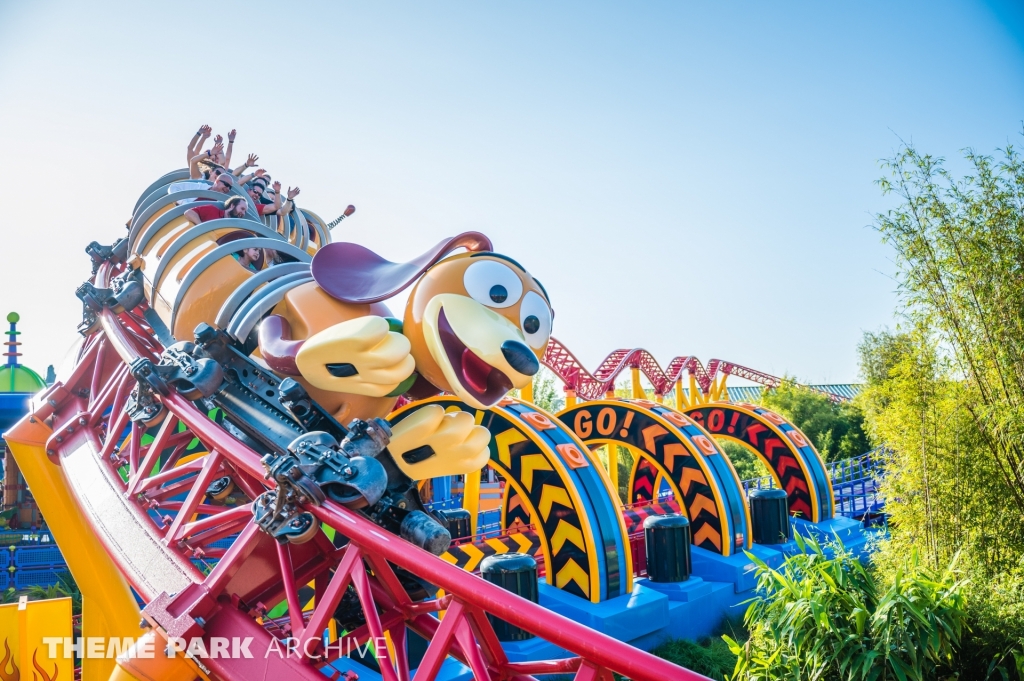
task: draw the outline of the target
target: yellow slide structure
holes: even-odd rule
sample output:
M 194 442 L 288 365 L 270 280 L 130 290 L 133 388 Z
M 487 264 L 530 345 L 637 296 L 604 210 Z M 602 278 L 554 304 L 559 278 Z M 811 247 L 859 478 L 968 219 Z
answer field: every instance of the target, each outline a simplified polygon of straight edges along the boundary
M 51 428 L 29 414 L 4 435 L 22 473 L 25 478 L 83 596 L 82 638 L 102 637 L 105 645 L 112 638 L 137 638 L 144 633 L 140 628 L 140 611 L 126 581 L 107 553 L 69 489 L 62 468 L 50 461 L 45 452 L 45 443 L 52 434 Z M 113 659 L 86 656 L 82 660 L 82 681 L 106 679 L 111 676 L 117 662 Z M 36 653 L 36 660 L 49 674 L 55 665 L 71 662 L 63 657 L 63 647 L 57 647 L 55 659 L 50 660 L 47 648 L 42 641 L 21 641 L 20 648 L 32 648 Z M 63 636 L 60 618 L 53 618 L 53 631 L 27 631 L 27 635 L 32 639 L 44 636 Z M 41 678 L 32 676 L 34 669 L 31 664 L 27 667 L 20 661 L 22 679 Z M 70 623 L 70 604 L 69 611 L 63 621 Z M 0 660 L 4 651 L 0 647 Z

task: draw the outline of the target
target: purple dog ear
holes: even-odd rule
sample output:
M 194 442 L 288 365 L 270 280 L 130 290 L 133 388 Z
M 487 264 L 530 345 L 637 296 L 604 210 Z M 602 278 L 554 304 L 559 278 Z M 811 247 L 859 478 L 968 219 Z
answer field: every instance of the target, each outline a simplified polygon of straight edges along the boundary
M 433 265 L 457 248 L 463 247 L 470 251 L 489 251 L 493 248 L 489 238 L 479 232 L 467 232 L 442 241 L 429 251 L 407 263 L 393 263 L 360 245 L 352 243 L 331 243 L 318 250 L 312 259 L 311 271 L 316 283 L 330 295 L 343 302 L 360 304 L 373 303 L 388 299 L 409 286 Z

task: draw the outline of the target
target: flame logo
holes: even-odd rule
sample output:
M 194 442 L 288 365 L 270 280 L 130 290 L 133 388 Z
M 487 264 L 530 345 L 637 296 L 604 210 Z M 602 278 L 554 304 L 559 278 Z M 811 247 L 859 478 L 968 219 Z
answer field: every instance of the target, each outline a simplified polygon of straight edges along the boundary
M 0 681 L 20 681 L 20 672 L 18 667 L 14 662 L 6 637 L 4 643 L 5 654 L 0 663 Z M 9 661 L 12 672 L 6 672 Z
M 54 671 L 52 676 L 48 675 L 44 669 L 39 664 L 36 659 L 36 656 L 38 652 L 38 647 L 33 652 L 33 665 L 36 671 L 38 671 L 42 678 L 33 671 L 33 681 L 56 681 L 59 673 L 57 664 L 54 662 Z

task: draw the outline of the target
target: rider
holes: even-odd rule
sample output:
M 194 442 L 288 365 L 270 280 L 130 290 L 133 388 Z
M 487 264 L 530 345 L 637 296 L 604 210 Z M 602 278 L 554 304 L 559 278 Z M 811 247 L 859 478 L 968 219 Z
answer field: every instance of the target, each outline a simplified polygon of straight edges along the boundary
M 184 217 L 195 225 L 206 221 L 224 218 L 241 218 L 245 216 L 247 208 L 245 197 L 235 195 L 229 198 L 222 204 L 210 204 L 198 206 L 185 211 Z

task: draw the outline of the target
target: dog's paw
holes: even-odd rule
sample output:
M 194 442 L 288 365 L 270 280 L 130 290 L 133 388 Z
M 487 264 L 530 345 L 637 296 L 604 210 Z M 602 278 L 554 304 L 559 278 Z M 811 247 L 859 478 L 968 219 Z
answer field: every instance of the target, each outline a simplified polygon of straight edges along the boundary
M 318 389 L 377 397 L 383 397 L 397 389 L 415 370 L 415 361 L 410 353 L 411 344 L 403 334 L 390 331 L 388 321 L 379 316 L 366 316 L 337 324 L 315 334 L 305 341 L 296 356 L 295 363 L 304 378 Z
M 490 433 L 486 428 L 476 425 L 471 413 L 459 411 L 448 413 L 439 405 L 428 405 L 418 410 L 392 427 L 392 436 L 389 449 L 398 466 L 412 479 L 419 480 L 443 476 L 464 474 L 482 469 L 489 459 L 489 448 Z

